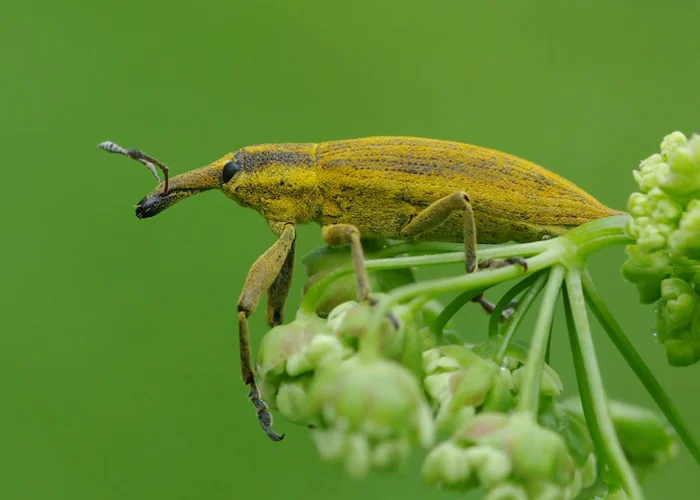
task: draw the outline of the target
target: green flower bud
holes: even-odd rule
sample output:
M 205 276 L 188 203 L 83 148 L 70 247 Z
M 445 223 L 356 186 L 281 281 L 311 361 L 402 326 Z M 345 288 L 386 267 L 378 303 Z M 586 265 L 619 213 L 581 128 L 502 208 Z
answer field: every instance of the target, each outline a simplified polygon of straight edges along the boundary
M 513 340 L 509 345 L 506 351 L 502 366 L 506 368 L 512 372 L 526 362 L 529 347 L 527 343 L 517 340 Z M 476 345 L 471 346 L 474 352 L 484 358 L 493 359 L 500 349 L 503 341 L 503 337 L 499 335 L 490 338 Z
M 678 336 L 683 332 L 689 328 L 695 308 L 698 303 L 700 298 L 695 293 L 692 286 L 682 279 L 676 278 L 669 278 L 661 281 L 661 289 L 662 301 L 658 309 L 659 321 L 659 325 L 664 327 L 659 332 L 659 336 L 661 341 Z
M 506 452 L 489 446 L 475 446 L 466 449 L 465 454 L 466 459 L 469 465 L 475 472 L 481 486 L 490 488 L 502 482 L 511 474 L 512 468 L 512 464 L 510 459 Z
M 549 365 L 545 365 L 542 374 L 540 386 L 540 394 L 543 396 L 551 396 L 549 397 L 558 396 L 563 390 L 563 384 L 559 376 Z M 525 369 L 525 367 L 521 367 L 513 372 L 513 380 L 518 393 L 520 390 Z
M 283 415 L 291 422 L 306 425 L 312 423 L 315 419 L 308 397 L 308 390 L 312 379 L 310 375 L 308 375 L 288 380 L 284 380 L 280 382 L 274 402 L 277 409 Z
M 574 498 L 567 495 L 564 489 L 550 482 L 544 481 L 539 481 L 537 482 L 533 482 L 528 485 L 528 496 L 530 499 L 543 500 L 560 500 L 566 498 Z
M 522 486 L 511 483 L 504 483 L 489 491 L 484 498 L 484 500 L 528 500 L 531 498 Z
M 384 318 L 380 327 L 380 347 L 383 355 L 400 362 L 421 378 L 423 371 L 422 352 L 426 344 L 433 343 L 432 336 L 427 337 L 417 328 L 415 314 L 409 306 L 399 306 L 393 309 L 391 316 Z M 358 345 L 374 318 L 373 306 L 367 302 L 362 303 L 348 302 L 337 307 L 330 312 L 328 323 L 333 332 L 337 336 L 346 344 L 354 347 Z
M 511 372 L 506 367 L 502 367 L 498 372 L 495 377 L 490 391 L 482 406 L 482 411 L 493 412 L 508 412 L 514 405 L 514 400 L 515 386 Z
M 313 413 L 320 415 L 318 429 L 313 431 L 315 441 L 321 455 L 325 458 L 342 464 L 348 473 L 356 477 L 363 477 L 372 466 L 384 468 L 402 465 L 413 443 L 428 447 L 434 439 L 435 427 L 431 413 L 416 379 L 407 369 L 395 362 L 384 359 L 365 359 L 357 356 L 336 365 L 326 365 L 316 375 L 310 391 L 310 400 Z
M 638 184 L 642 193 L 646 193 L 652 189 L 658 186 L 662 179 L 668 175 L 669 170 L 668 166 L 664 161 L 661 155 L 657 153 L 642 161 L 639 168 L 639 171 L 633 171 L 633 175 L 635 180 Z
M 616 431 L 626 455 L 632 465 L 638 467 L 657 466 L 668 461 L 677 454 L 678 448 L 673 431 L 670 427 L 661 417 L 651 410 L 631 404 L 616 401 L 612 401 L 609 406 Z
M 681 339 L 671 339 L 664 342 L 664 347 L 668 363 L 672 366 L 681 367 L 693 365 L 700 359 L 700 353 L 697 347 Z
M 328 315 L 327 320 L 327 326 L 329 330 L 333 332 L 337 332 L 341 325 L 343 320 L 348 312 L 354 309 L 358 304 L 357 302 L 351 300 L 338 305 L 331 310 Z
M 561 486 L 565 486 L 570 483 L 573 478 L 575 468 L 573 460 L 569 454 L 564 440 L 560 435 L 536 424 L 528 415 L 514 415 L 509 426 L 507 439 L 515 473 L 525 479 L 537 479 L 551 481 Z M 538 453 L 532 453 L 535 449 Z
M 581 478 L 582 488 L 588 488 L 594 485 L 598 479 L 597 472 L 597 468 L 598 466 L 596 457 L 594 453 L 591 453 L 583 468 L 579 470 L 581 470 Z
M 573 498 L 582 490 L 585 462 L 578 470 L 567 450 L 565 442 L 558 434 L 537 424 L 529 414 L 480 413 L 474 416 L 469 424 L 460 428 L 449 441 L 438 446 L 428 455 L 423 468 L 423 477 L 428 483 L 454 488 L 482 487 L 488 490 L 486 498 Z M 591 471 L 586 474 L 586 482 L 591 482 Z
M 325 363 L 333 364 L 352 355 L 353 350 L 341 343 L 328 329 L 326 321 L 314 315 L 300 318 L 291 323 L 273 328 L 263 338 L 257 355 L 257 371 L 263 395 L 268 401 L 271 408 L 279 410 L 281 414 L 294 423 L 308 425 L 313 423 L 315 419 L 308 401 L 308 393 L 310 376 Z
M 614 490 L 616 491 L 609 492 L 603 496 L 601 500 L 629 500 L 629 497 L 624 490 L 620 488 L 621 489 Z
M 662 144 L 662 154 L 669 166 L 669 174 L 662 178 L 659 186 L 671 196 L 679 198 L 695 198 L 700 191 L 700 160 L 696 155 L 698 138 L 695 134 L 691 140 L 692 146 L 688 148 L 688 142 L 683 134 L 677 132 L 667 137 Z M 675 136 L 668 143 L 664 145 L 671 136 Z
M 623 277 L 627 280 L 637 285 L 638 290 L 640 297 L 640 301 L 645 304 L 655 303 L 661 295 L 660 287 L 661 281 L 669 276 L 673 269 L 671 259 L 667 252 L 662 251 L 647 253 L 638 245 L 630 245 L 625 249 L 629 259 L 623 264 L 621 269 Z
M 671 253 L 680 255 L 696 261 L 700 260 L 700 199 L 693 199 L 688 204 L 685 211 L 682 215 L 678 228 L 670 237 L 669 242 L 669 249 Z
M 496 379 L 499 386 L 491 405 L 502 404 L 511 394 L 502 394 L 504 390 L 509 393 L 512 386 L 507 388 L 510 379 L 497 376 L 500 370 L 493 361 L 484 359 L 465 346 L 443 346 L 423 352 L 426 376 L 424 380 L 426 391 L 438 408 L 436 420 L 439 428 L 446 432 L 450 432 L 470 422 L 477 408 L 484 404 L 492 389 L 497 385 Z
M 669 154 L 674 152 L 677 149 L 686 146 L 688 141 L 686 137 L 681 131 L 675 131 L 665 136 L 660 145 L 661 155 L 664 157 L 668 157 Z
M 514 475 L 524 481 L 549 481 L 561 486 L 566 486 L 573 480 L 575 468 L 573 460 L 569 454 L 563 438 L 556 433 L 539 425 L 527 414 L 506 415 L 489 413 L 483 413 L 476 416 L 469 427 L 455 435 L 455 439 L 487 446 L 506 452 L 512 465 Z
M 662 281 L 661 286 L 662 299 L 659 303 L 657 311 L 657 320 L 658 338 L 664 345 L 669 363 L 674 366 L 686 366 L 694 363 L 700 359 L 700 299 L 692 284 L 679 278 L 670 278 Z
M 423 464 L 422 469 L 422 478 L 427 484 L 439 487 L 458 488 L 466 487 L 468 481 L 470 477 L 471 472 L 467 458 L 464 450 L 451 442 L 447 441 L 439 444 L 430 451 Z
M 540 424 L 549 429 L 557 433 L 564 439 L 569 453 L 579 467 L 585 467 L 591 456 L 593 451 L 593 447 L 585 421 L 578 413 L 570 411 L 567 407 L 559 405 L 554 405 L 545 412 L 540 415 L 539 420 Z
M 328 330 L 326 321 L 316 316 L 310 316 L 298 319 L 291 323 L 273 328 L 263 337 L 258 353 L 257 362 L 258 373 L 263 376 L 269 375 L 278 376 L 285 374 L 293 376 L 313 370 L 325 356 L 341 357 L 347 353 L 343 346 Z
M 653 411 L 639 406 L 617 401 L 609 401 L 609 407 L 616 433 L 627 458 L 632 466 L 639 472 L 646 472 L 665 463 L 676 455 L 678 447 L 675 435 L 667 422 Z M 563 412 L 583 422 L 584 418 L 580 400 L 572 398 L 561 404 Z M 590 486 L 589 482 L 590 476 L 584 474 L 583 486 Z M 584 470 L 594 467 L 587 465 Z

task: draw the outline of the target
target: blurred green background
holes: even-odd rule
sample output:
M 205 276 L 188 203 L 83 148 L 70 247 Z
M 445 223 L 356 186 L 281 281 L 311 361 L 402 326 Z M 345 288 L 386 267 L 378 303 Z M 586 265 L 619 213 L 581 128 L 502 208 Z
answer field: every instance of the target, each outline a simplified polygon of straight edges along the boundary
M 138 221 L 132 207 L 154 185 L 149 173 L 136 163 L 100 152 L 95 144 L 108 139 L 149 152 L 179 173 L 204 164 L 242 146 L 265 142 L 315 142 L 372 135 L 413 135 L 456 140 L 492 147 L 530 159 L 570 178 L 610 206 L 623 209 L 633 185 L 631 171 L 670 131 L 700 132 L 699 71 L 697 47 L 700 4 L 695 1 L 579 2 L 353 1 L 245 2 L 225 0 L 190 2 L 119 0 L 110 2 L 1 0 L 0 157 L 2 164 L 0 387 L 0 498 L 10 500 L 49 499 L 132 499 L 329 498 L 449 498 L 453 494 L 423 489 L 418 478 L 419 458 L 406 474 L 352 482 L 316 456 L 307 431 L 277 419 L 277 428 L 288 433 L 284 444 L 270 443 L 259 429 L 239 379 L 233 307 L 250 264 L 274 241 L 262 218 L 214 193 L 191 199 L 155 219 Z M 635 289 L 618 277 L 623 250 L 615 247 L 591 263 L 600 288 L 697 435 L 700 436 L 699 368 L 671 369 L 652 339 L 653 310 L 637 303 Z M 689 498 L 700 488 L 700 471 L 683 449 L 677 461 L 644 483 L 650 498 Z M 644 404 L 651 402 L 599 329 L 597 346 L 610 394 Z M 567 340 L 558 328 L 553 361 L 571 390 L 573 384 Z M 322 243 L 317 226 L 300 229 L 298 256 Z M 485 319 L 474 307 L 459 316 L 464 331 L 479 335 Z M 304 273 L 298 272 L 287 313 L 290 317 L 299 301 Z M 251 322 L 256 344 L 266 330 L 261 313 Z

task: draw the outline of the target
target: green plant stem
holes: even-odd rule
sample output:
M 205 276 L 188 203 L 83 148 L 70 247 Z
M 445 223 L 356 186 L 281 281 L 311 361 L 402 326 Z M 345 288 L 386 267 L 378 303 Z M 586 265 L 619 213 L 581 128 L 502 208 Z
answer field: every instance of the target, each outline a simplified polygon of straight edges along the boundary
M 527 313 L 543 289 L 548 280 L 549 272 L 550 271 L 546 270 L 539 273 L 535 282 L 524 295 L 515 312 L 507 324 L 500 347 L 494 358 L 494 362 L 500 366 L 503 361 L 514 336 Z
M 575 372 L 579 394 L 586 423 L 595 451 L 598 462 L 598 466 L 601 471 L 607 471 L 607 463 L 606 450 L 598 423 L 592 409 L 591 394 L 585 374 L 585 370 L 583 360 L 574 322 L 573 313 L 566 286 L 562 288 L 565 316 Z M 619 478 L 614 475 L 606 480 L 611 490 L 619 486 Z
M 530 288 L 539 278 L 540 272 L 523 279 L 510 288 L 502 297 L 496 305 L 489 319 L 489 330 L 488 337 L 496 337 L 499 333 L 501 321 L 501 315 L 511 302 L 523 291 Z M 520 305 L 519 303 L 516 310 Z M 545 271 L 541 271 L 543 274 Z
M 537 321 L 534 330 L 524 370 L 523 379 L 520 392 L 520 398 L 518 409 L 529 413 L 536 418 L 538 413 L 541 380 L 544 367 L 544 360 L 551 328 L 550 328 L 558 295 L 562 285 L 565 271 L 563 266 L 558 265 L 553 267 L 549 275 Z
M 573 229 L 566 233 L 562 238 L 566 240 L 569 245 L 569 251 L 578 257 L 584 259 L 589 255 L 603 248 L 614 245 L 622 245 L 632 243 L 634 240 L 627 235 L 624 230 L 630 218 L 628 215 L 619 215 L 595 220 Z
M 668 395 L 639 354 L 611 313 L 609 309 L 596 290 L 594 283 L 588 272 L 584 272 L 582 278 L 584 293 L 589 307 L 617 349 L 651 396 L 698 464 L 700 464 L 700 448 Z
M 369 349 L 378 349 L 380 331 L 382 322 L 394 305 L 405 302 L 422 294 L 427 298 L 434 298 L 443 293 L 468 289 L 477 290 L 483 290 L 500 282 L 515 278 L 519 275 L 529 275 L 555 264 L 559 259 L 560 252 L 556 249 L 551 249 L 528 260 L 528 267 L 527 271 L 516 265 L 473 273 L 451 278 L 446 278 L 405 285 L 394 290 L 388 296 L 377 303 L 374 311 L 361 342 L 370 345 Z
M 460 294 L 445 307 L 435 320 L 430 326 L 432 332 L 439 337 L 442 336 L 444 328 L 448 321 L 466 304 L 470 302 L 482 292 L 481 290 L 474 291 L 472 290 L 468 290 Z
M 389 246 L 375 254 L 380 258 L 388 258 L 400 255 L 407 255 L 445 253 L 459 253 L 464 254 L 464 243 L 435 242 L 426 241 L 422 242 L 405 242 Z M 495 249 L 506 249 L 511 256 L 518 255 L 524 257 L 530 256 L 545 251 L 548 247 L 548 241 L 544 240 L 530 243 L 502 245 L 487 247 L 479 246 L 479 257 L 481 258 L 483 253 L 491 251 Z
M 528 271 L 517 265 L 508 266 L 493 270 L 488 270 L 452 277 L 409 284 L 398 288 L 390 293 L 390 302 L 395 303 L 400 303 L 419 295 L 425 294 L 433 298 L 445 293 L 469 289 L 476 290 L 483 290 L 501 282 L 523 276 L 527 276 L 558 263 L 560 252 L 555 248 L 528 259 Z
M 590 395 L 589 410 L 597 424 L 601 437 L 601 442 L 606 460 L 611 470 L 620 480 L 621 484 L 630 498 L 640 500 L 644 498 L 642 490 L 630 465 L 625 456 L 617 436 L 607 404 L 606 394 L 597 360 L 588 320 L 585 300 L 581 282 L 581 272 L 577 269 L 569 269 L 566 278 L 566 286 L 581 359 L 583 373 Z M 587 416 L 586 421 L 589 426 L 594 425 Z
M 365 264 L 368 271 L 372 271 L 451 264 L 464 262 L 464 251 L 459 252 L 445 253 L 434 255 L 428 255 L 374 259 L 367 260 Z M 480 259 L 494 258 L 525 257 L 542 253 L 556 243 L 557 239 L 523 244 L 497 246 L 480 250 L 479 255 Z M 321 297 L 325 288 L 337 279 L 354 271 L 353 265 L 349 263 L 329 271 L 308 289 L 300 306 L 300 313 L 309 314 L 315 312 L 316 304 Z
M 558 262 L 564 263 L 569 267 L 580 265 L 587 255 L 601 248 L 615 244 L 624 244 L 632 241 L 625 235 L 624 228 L 629 218 L 626 214 L 596 220 L 570 230 L 566 235 L 549 240 L 510 245 L 500 245 L 479 250 L 479 259 L 493 258 L 524 257 L 532 256 L 528 261 L 530 268 L 528 274 Z M 367 271 L 396 269 L 457 263 L 464 262 L 464 251 L 427 255 L 373 259 L 366 261 Z M 336 279 L 353 271 L 353 266 L 348 264 L 329 271 L 310 288 L 301 303 L 299 311 L 301 315 L 313 314 L 325 288 Z M 409 253 L 432 252 L 442 252 L 450 249 L 452 244 L 446 243 L 424 242 L 413 243 L 409 242 L 387 248 L 381 255 L 386 256 Z M 441 289 L 437 294 L 449 291 L 473 289 L 471 281 L 463 282 L 459 278 L 445 279 L 446 287 L 439 286 L 433 281 L 399 288 L 403 294 L 422 293 L 422 290 Z M 474 281 L 474 287 L 480 287 L 482 281 L 489 281 L 492 285 L 482 286 L 482 290 L 502 281 L 512 279 L 523 274 L 515 265 L 482 273 L 471 273 L 481 277 Z M 483 274 L 489 274 L 492 279 L 483 279 Z

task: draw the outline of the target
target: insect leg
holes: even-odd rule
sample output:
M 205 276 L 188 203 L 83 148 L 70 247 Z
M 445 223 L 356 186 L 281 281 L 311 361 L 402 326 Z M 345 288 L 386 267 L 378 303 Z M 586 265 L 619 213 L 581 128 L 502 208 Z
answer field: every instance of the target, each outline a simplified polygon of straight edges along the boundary
M 358 300 L 363 301 L 368 298 L 370 291 L 369 278 L 366 269 L 364 255 L 361 243 L 360 234 L 359 230 L 355 226 L 348 224 L 335 224 L 322 227 L 322 235 L 325 242 L 331 245 L 349 245 L 351 248 L 351 252 L 357 283 Z
M 294 227 L 290 224 L 285 224 L 281 230 L 279 238 L 251 267 L 238 302 L 239 346 L 242 376 L 244 383 L 250 387 L 249 398 L 255 407 L 260 424 L 270 439 L 274 441 L 279 441 L 285 436 L 275 433 L 271 428 L 272 418 L 256 384 L 251 359 L 248 323 L 248 319 L 255 310 L 262 295 L 273 286 L 284 267 L 288 257 L 293 248 L 296 233 Z
M 455 212 L 463 211 L 465 256 L 465 266 L 468 274 L 484 267 L 481 263 L 477 263 L 476 252 L 477 241 L 474 216 L 469 196 L 466 192 L 460 191 L 437 200 L 422 211 L 406 226 L 401 231 L 402 238 L 411 239 L 439 225 Z M 481 294 L 471 301 L 478 303 L 489 315 L 496 307 Z M 502 312 L 501 319 L 503 321 L 510 317 L 514 310 L 514 305 L 510 305 L 507 309 Z M 498 264 L 494 259 L 488 259 L 489 263 Z
M 294 269 L 295 253 L 295 241 L 292 242 L 281 270 L 268 290 L 267 295 L 267 324 L 272 327 L 282 324 L 283 320 L 283 308 L 290 289 Z
M 476 249 L 476 232 L 473 212 L 470 199 L 466 192 L 459 191 L 442 198 L 433 203 L 423 210 L 406 226 L 401 231 L 401 238 L 412 239 L 425 232 L 436 227 L 445 221 L 449 216 L 458 211 L 463 211 L 464 229 L 465 261 L 467 274 L 477 270 Z

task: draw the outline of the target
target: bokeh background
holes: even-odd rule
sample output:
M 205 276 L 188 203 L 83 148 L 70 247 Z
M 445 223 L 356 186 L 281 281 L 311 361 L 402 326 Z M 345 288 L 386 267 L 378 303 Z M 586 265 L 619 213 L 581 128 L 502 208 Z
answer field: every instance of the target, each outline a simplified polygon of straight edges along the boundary
M 420 455 L 405 474 L 353 482 L 317 458 L 307 431 L 278 420 L 277 427 L 289 435 L 283 444 L 270 443 L 259 430 L 239 379 L 233 307 L 250 264 L 274 241 L 262 218 L 213 192 L 193 198 L 152 220 L 138 221 L 132 207 L 154 185 L 149 173 L 136 163 L 100 152 L 95 146 L 106 139 L 141 148 L 169 164 L 175 174 L 195 168 L 240 147 L 263 142 L 315 142 L 372 135 L 414 135 L 457 140 L 500 149 L 534 161 L 568 177 L 610 206 L 623 209 L 633 185 L 631 172 L 640 159 L 656 151 L 664 133 L 700 131 L 698 40 L 700 5 L 697 1 L 578 2 L 364 1 L 168 1 L 0 0 L 0 158 L 2 165 L 0 265 L 0 498 L 9 500 L 52 499 L 259 499 L 450 498 L 454 494 L 423 489 L 418 476 Z M 670 369 L 652 338 L 653 310 L 637 303 L 635 289 L 618 277 L 624 251 L 615 247 L 591 262 L 600 289 L 699 437 L 700 412 L 698 367 Z M 650 498 L 692 498 L 700 486 L 700 473 L 684 449 L 677 461 L 644 483 Z M 597 347 L 610 394 L 643 404 L 651 401 L 598 328 Z M 554 365 L 573 390 L 568 343 L 560 327 L 554 341 Z M 485 321 L 473 307 L 458 318 L 464 335 L 481 336 Z M 298 256 L 322 243 L 317 226 L 300 229 Z M 299 271 L 286 313 L 295 311 L 304 277 Z M 261 313 L 251 322 L 256 343 L 266 330 Z M 461 272 L 458 265 L 441 273 Z

